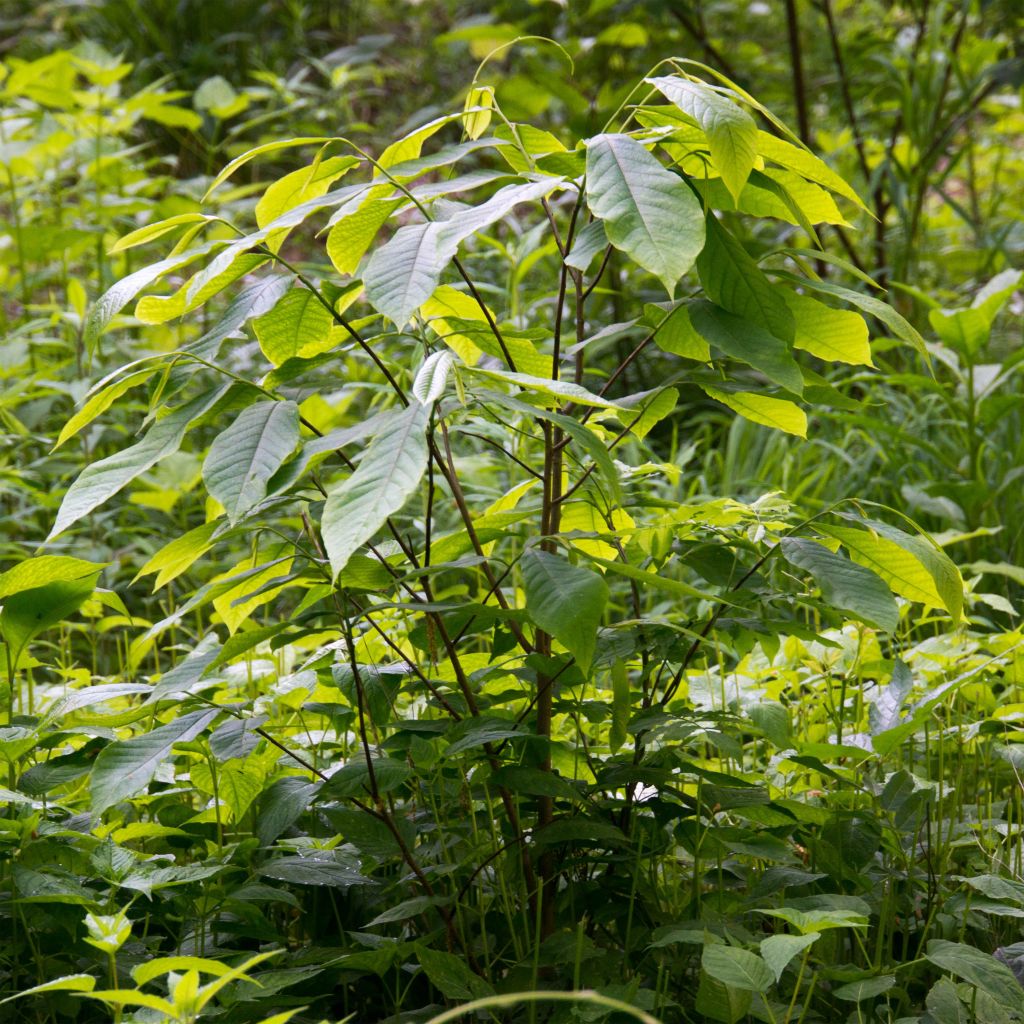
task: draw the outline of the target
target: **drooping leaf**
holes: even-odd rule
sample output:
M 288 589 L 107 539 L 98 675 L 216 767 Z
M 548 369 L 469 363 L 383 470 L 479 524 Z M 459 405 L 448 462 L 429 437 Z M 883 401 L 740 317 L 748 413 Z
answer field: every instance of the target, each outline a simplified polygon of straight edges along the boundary
M 589 139 L 587 150 L 587 200 L 590 209 L 604 224 L 609 242 L 659 278 L 671 297 L 679 280 L 692 266 L 705 243 L 705 223 L 699 200 L 681 178 L 669 171 L 641 144 L 628 136 L 608 134 Z
M 781 542 L 783 553 L 789 562 L 811 574 L 820 588 L 827 603 L 858 618 L 862 621 L 891 633 L 896 630 L 899 620 L 899 612 L 894 598 L 882 578 L 873 571 L 835 553 L 816 541 L 787 536 Z
M 709 944 L 704 947 L 701 960 L 701 966 L 708 975 L 724 984 L 728 987 L 758 993 L 765 993 L 770 989 L 775 980 L 772 970 L 760 956 L 747 950 L 722 944 Z
M 709 214 L 707 220 L 707 241 L 697 261 L 697 267 L 705 293 L 717 305 L 740 318 L 760 327 L 784 343 L 791 342 L 795 336 L 795 323 L 793 315 L 778 288 L 773 286 L 757 264 L 735 237 L 721 225 L 713 214 Z
M 111 743 L 100 752 L 94 764 L 91 780 L 91 805 L 93 813 L 99 815 L 115 804 L 138 794 L 149 784 L 161 763 L 167 759 L 175 743 L 189 742 L 201 734 L 219 713 L 217 709 L 203 709 L 182 715 L 167 724 L 127 740 Z
M 298 408 L 293 401 L 267 401 L 253 404 L 244 409 L 227 429 L 215 439 L 203 464 L 203 477 L 210 495 L 222 504 L 231 523 L 235 523 L 266 497 L 268 482 L 295 448 L 300 438 Z
M 799 406 L 790 401 L 749 392 L 735 391 L 728 392 L 703 385 L 702 389 L 710 397 L 732 409 L 748 420 L 804 438 L 807 436 L 807 416 Z
M 785 342 L 757 323 L 743 318 L 704 300 L 698 300 L 690 304 L 690 317 L 694 327 L 711 345 L 732 358 L 742 361 L 765 374 L 769 379 L 797 395 L 803 392 L 803 377 Z
M 388 517 L 400 510 L 418 486 L 427 465 L 428 451 L 425 433 L 430 414 L 429 406 L 416 402 L 390 421 L 373 439 L 355 472 L 329 495 L 324 507 L 321 528 L 333 576 L 337 576 L 360 546 L 372 538 Z
M 142 440 L 130 447 L 89 465 L 85 468 L 67 491 L 47 540 L 51 540 L 106 501 L 142 473 L 153 467 L 157 462 L 178 450 L 187 431 L 193 422 L 210 410 L 227 392 L 229 384 L 206 392 L 170 412 L 152 426 Z
M 786 967 L 794 958 L 816 942 L 820 935 L 817 931 L 802 935 L 776 934 L 760 941 L 760 953 L 762 958 L 774 974 L 776 982 L 780 981 Z
M 527 609 L 535 624 L 552 635 L 572 653 L 583 672 L 589 671 L 596 644 L 596 636 L 609 595 L 607 585 L 602 577 L 591 570 L 572 565 L 566 558 L 543 551 L 529 548 L 523 555 L 520 563 L 523 575 Z
M 751 115 L 736 102 L 717 88 L 700 81 L 679 76 L 646 79 L 668 99 L 697 122 L 706 135 L 713 162 L 733 196 L 738 197 L 756 161 L 758 145 L 758 129 Z

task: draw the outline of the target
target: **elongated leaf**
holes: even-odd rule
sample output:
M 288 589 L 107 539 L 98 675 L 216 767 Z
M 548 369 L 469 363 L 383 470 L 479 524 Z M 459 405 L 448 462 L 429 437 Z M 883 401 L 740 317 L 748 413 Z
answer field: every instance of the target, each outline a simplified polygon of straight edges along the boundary
M 935 939 L 927 944 L 926 958 L 937 966 L 974 985 L 994 998 L 1000 1005 L 1018 1012 L 1024 1011 L 1024 990 L 1010 969 L 990 954 L 961 943 Z
M 713 346 L 732 358 L 742 361 L 765 374 L 769 379 L 797 395 L 803 394 L 803 378 L 799 367 L 784 341 L 755 322 L 743 318 L 704 300 L 698 300 L 690 305 L 690 319 L 695 329 Z
M 48 555 L 25 559 L 10 569 L 0 574 L 0 603 L 14 595 L 58 582 L 77 581 L 96 577 L 107 563 L 100 564 L 68 556 L 55 556 Z
M 572 565 L 567 559 L 544 551 L 530 549 L 523 553 L 521 564 L 528 613 L 536 625 L 553 636 L 571 652 L 583 672 L 588 672 L 594 655 L 597 633 L 609 595 L 607 585 L 601 576 L 591 570 Z
M 738 197 L 756 161 L 758 146 L 758 128 L 750 114 L 722 92 L 706 83 L 677 76 L 647 79 L 668 99 L 697 122 L 706 134 L 712 159 L 732 195 Z
M 298 146 L 326 143 L 333 140 L 327 137 L 300 137 L 272 142 L 256 146 L 230 161 L 218 174 L 207 190 L 203 197 L 204 201 L 225 181 L 238 169 L 246 163 L 258 156 Z
M 114 254 L 137 246 L 156 239 L 180 226 L 211 221 L 218 219 L 213 216 L 195 212 L 176 215 L 146 225 L 124 235 L 108 250 L 108 254 Z
M 298 356 L 309 357 L 326 350 L 331 346 L 330 335 L 334 320 L 331 312 L 310 289 L 303 287 L 288 291 L 275 306 L 256 319 L 252 325 L 264 354 L 274 366 L 279 366 L 288 359 Z
M 156 362 L 148 366 L 111 383 L 90 397 L 80 409 L 65 424 L 54 446 L 54 451 L 101 415 L 119 398 L 133 388 L 147 381 L 160 367 Z
M 898 626 L 899 614 L 895 600 L 882 578 L 872 571 L 850 560 L 832 552 L 817 542 L 801 538 L 789 537 L 781 540 L 783 553 L 788 561 L 811 574 L 820 588 L 825 601 L 834 607 L 850 613 L 860 620 L 889 632 L 894 632 Z
M 143 439 L 129 448 L 87 466 L 67 491 L 47 540 L 51 540 L 110 498 L 138 476 L 178 449 L 191 424 L 211 409 L 229 389 L 226 385 L 206 392 L 171 412 L 152 426 Z
M 200 735 L 219 713 L 218 709 L 204 709 L 179 716 L 170 723 L 128 740 L 110 744 L 101 751 L 94 764 L 91 781 L 91 804 L 93 813 L 98 815 L 115 804 L 139 793 L 149 784 L 160 764 L 167 759 L 175 743 L 188 742 Z
M 820 932 L 812 932 L 805 935 L 776 934 L 762 940 L 760 944 L 761 957 L 769 967 L 775 976 L 776 982 L 780 981 L 783 973 L 792 959 L 813 944 L 820 936 Z
M 721 225 L 713 214 L 709 214 L 707 224 L 707 242 L 697 261 L 697 267 L 706 295 L 716 304 L 731 313 L 759 326 L 783 342 L 791 342 L 795 335 L 795 323 L 793 315 L 778 288 L 772 285 L 756 263 L 737 240 Z
M 708 396 L 732 409 L 748 420 L 804 438 L 807 436 L 807 416 L 799 406 L 790 401 L 748 392 L 728 392 L 703 385 L 702 389 Z
M 377 310 L 401 328 L 405 325 L 420 306 L 428 300 L 438 286 L 441 274 L 464 239 L 503 218 L 518 204 L 541 198 L 558 186 L 557 178 L 506 186 L 484 203 L 457 214 L 448 220 L 404 226 L 384 245 L 374 251 L 364 270 L 363 279 L 368 299 Z
M 23 990 L 0 1001 L 0 1005 L 25 996 L 53 992 L 90 992 L 94 990 L 96 983 L 95 976 L 84 974 L 76 974 L 72 975 L 66 975 Z
M 856 365 L 873 366 L 867 325 L 862 316 L 850 311 L 836 309 L 807 296 L 787 290 L 782 294 L 795 319 L 794 347 L 806 351 L 822 359 Z
M 402 203 L 402 199 L 374 198 L 360 204 L 354 212 L 337 220 L 328 233 L 326 247 L 328 255 L 337 270 L 344 274 L 353 274 L 381 227 Z M 385 193 L 391 190 L 383 189 Z
M 736 947 L 719 944 L 711 944 L 704 947 L 701 960 L 702 969 L 711 977 L 732 988 L 758 993 L 768 992 L 775 980 L 772 971 L 761 957 L 749 951 Z
M 587 201 L 591 210 L 603 223 L 610 242 L 660 279 L 671 297 L 679 279 L 692 267 L 705 242 L 705 223 L 699 200 L 681 178 L 669 171 L 638 142 L 625 135 L 600 135 L 590 140 L 587 147 Z
M 425 434 L 430 412 L 429 407 L 418 402 L 412 404 L 400 415 L 389 421 L 374 438 L 355 472 L 338 488 L 329 495 L 324 508 L 321 528 L 333 575 L 337 577 L 358 548 L 372 538 L 389 516 L 400 510 L 418 486 L 427 465 L 428 452 Z
M 430 405 L 443 395 L 454 357 L 451 352 L 445 350 L 433 353 L 427 358 L 417 373 L 413 386 L 413 394 L 421 404 Z
M 211 496 L 222 504 L 231 523 L 235 523 L 266 496 L 268 482 L 295 448 L 300 438 L 298 407 L 292 401 L 257 403 L 243 410 L 232 424 L 213 442 L 203 465 L 203 479 Z

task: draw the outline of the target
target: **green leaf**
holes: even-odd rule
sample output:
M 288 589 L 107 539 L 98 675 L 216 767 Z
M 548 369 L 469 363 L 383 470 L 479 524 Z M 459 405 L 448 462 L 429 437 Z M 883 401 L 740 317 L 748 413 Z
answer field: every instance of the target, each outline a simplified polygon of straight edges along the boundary
M 268 481 L 293 451 L 300 439 L 298 406 L 292 401 L 265 401 L 246 407 L 228 428 L 215 439 L 203 464 L 203 478 L 210 495 L 223 505 L 230 522 L 234 524 L 266 497 Z
M 929 1014 L 935 1020 L 936 1024 L 971 1024 L 972 1015 L 959 997 L 956 986 L 947 978 L 941 978 L 933 986 L 926 997 L 925 1004 Z
M 927 349 L 923 339 L 917 330 L 888 304 L 874 297 L 824 281 L 801 277 L 773 268 L 770 272 L 777 278 L 788 281 L 797 286 L 806 288 L 839 298 L 860 309 L 879 320 L 892 332 L 893 336 L 913 346 L 919 353 L 927 358 Z
M 706 972 L 701 972 L 695 1003 L 695 1008 L 699 1014 L 723 1024 L 735 1024 L 748 1013 L 752 1003 L 753 996 L 751 992 L 729 986 L 711 977 Z
M 795 145 L 771 133 L 758 130 L 757 149 L 762 157 L 798 174 L 810 181 L 817 183 L 853 202 L 867 212 L 868 208 L 850 185 L 818 157 L 804 147 Z
M 480 998 L 493 994 L 494 990 L 489 984 L 471 970 L 463 958 L 444 952 L 432 949 L 421 943 L 416 945 L 416 955 L 421 967 L 433 986 L 447 998 L 455 1000 L 466 1000 Z
M 86 578 L 54 582 L 44 586 L 22 591 L 5 599 L 0 610 L 0 634 L 17 659 L 28 643 L 36 636 L 71 615 L 92 595 L 95 589 L 96 574 Z
M 350 275 L 355 272 L 360 262 L 382 226 L 404 201 L 404 199 L 373 198 L 360 204 L 355 211 L 336 220 L 328 233 L 326 247 L 329 258 L 339 273 Z
M 748 392 L 727 392 L 702 385 L 702 389 L 711 398 L 727 406 L 748 420 L 804 438 L 807 436 L 807 416 L 798 405 L 790 401 Z
M 795 321 L 794 347 L 809 352 L 821 359 L 855 365 L 873 366 L 867 325 L 861 315 L 849 311 L 836 309 L 807 296 L 787 290 L 782 293 Z
M 731 194 L 738 198 L 754 166 L 758 152 L 758 129 L 752 116 L 719 89 L 700 81 L 677 76 L 646 79 L 653 85 L 671 102 L 697 122 L 706 135 L 712 159 Z
M 798 936 L 785 934 L 776 934 L 762 940 L 760 944 L 760 952 L 762 958 L 774 974 L 776 982 L 780 981 L 785 969 L 792 959 L 816 942 L 820 936 L 820 932 L 812 932 L 808 934 Z
M 216 709 L 204 709 L 182 715 L 168 724 L 128 740 L 111 743 L 100 752 L 94 764 L 91 780 L 91 807 L 94 814 L 98 815 L 117 803 L 141 792 L 151 781 L 157 769 L 169 757 L 174 744 L 188 742 L 198 737 L 220 712 Z
M 123 236 L 108 250 L 108 254 L 115 254 L 154 240 L 173 230 L 177 227 L 192 224 L 202 223 L 217 220 L 215 216 L 192 212 L 177 215 L 162 219 L 139 228 Z
M 0 574 L 0 603 L 12 596 L 57 582 L 85 581 L 90 579 L 94 582 L 96 577 L 107 563 L 100 564 L 68 556 L 52 556 L 48 555 L 25 559 L 10 569 Z
M 229 384 L 200 395 L 169 413 L 153 425 L 142 440 L 129 448 L 88 465 L 73 483 L 65 495 L 47 540 L 51 540 L 102 504 L 142 473 L 148 470 L 161 460 L 179 449 L 186 432 L 193 423 L 212 408 L 227 392 Z
M 1 1005 L 26 996 L 51 992 L 91 992 L 95 989 L 96 979 L 92 975 L 82 974 L 75 974 L 62 976 L 32 987 L 20 991 L 0 1001 Z
M 697 261 L 697 269 L 706 294 L 716 304 L 736 316 L 753 323 L 783 342 L 791 342 L 795 336 L 795 319 L 779 289 L 772 284 L 736 238 L 722 226 L 714 215 L 709 213 L 707 220 L 707 242 Z
M 590 210 L 604 223 L 609 242 L 659 278 L 671 297 L 679 279 L 692 267 L 705 242 L 705 223 L 699 200 L 681 178 L 669 171 L 638 142 L 625 135 L 601 135 L 589 140 L 587 148 L 587 199 Z
M 685 302 L 678 305 L 664 320 L 659 316 L 652 322 L 656 325 L 655 342 L 664 351 L 686 358 L 707 363 L 710 359 L 710 350 L 707 342 L 694 327 L 691 320 L 689 305 Z
M 528 549 L 523 555 L 520 564 L 523 576 L 527 609 L 533 622 L 563 644 L 571 652 L 583 673 L 588 672 L 594 655 L 597 633 L 609 595 L 606 583 L 600 575 L 588 569 L 573 565 L 563 557 L 535 549 Z
M 824 600 L 834 607 L 851 614 L 862 621 L 891 633 L 896 631 L 899 620 L 898 606 L 884 580 L 874 572 L 833 552 L 815 541 L 793 537 L 781 539 L 782 552 L 790 563 L 809 572 L 821 589 Z
M 877 996 L 894 987 L 896 983 L 896 975 L 888 974 L 875 977 L 860 979 L 837 988 L 832 993 L 834 997 L 844 1001 L 859 1003 Z
M 758 324 L 704 300 L 691 303 L 690 317 L 694 327 L 710 344 L 732 358 L 746 363 L 792 393 L 800 396 L 803 390 L 803 375 L 784 341 Z
M 631 696 L 628 673 L 625 663 L 617 658 L 613 663 L 611 669 L 612 691 L 612 704 L 611 727 L 609 734 L 609 747 L 613 755 L 621 748 L 628 736 L 627 728 L 631 713 Z
M 401 509 L 418 486 L 427 465 L 428 451 L 425 433 L 429 421 L 430 407 L 416 402 L 388 422 L 373 439 L 354 473 L 329 495 L 324 507 L 321 528 L 333 575 L 335 579 L 359 547 L 371 539 L 387 518 Z
M 133 388 L 145 382 L 160 369 L 159 363 L 153 362 L 150 366 L 131 373 L 109 384 L 91 396 L 85 403 L 64 425 L 54 445 L 54 451 L 101 415 L 119 398 Z
M 541 198 L 558 186 L 556 179 L 505 186 L 485 202 L 455 215 L 447 220 L 402 226 L 389 241 L 374 251 L 366 265 L 363 276 L 367 297 L 374 308 L 401 328 L 405 326 L 419 307 L 428 300 L 438 286 L 441 274 L 453 257 L 462 241 L 506 216 L 518 204 Z
M 173 580 L 184 572 L 212 546 L 212 537 L 219 525 L 218 520 L 211 520 L 170 541 L 154 554 L 137 573 L 132 582 L 152 573 L 158 574 L 153 584 L 154 592 Z
M 773 972 L 761 957 L 747 950 L 722 944 L 704 945 L 701 961 L 702 968 L 709 976 L 731 988 L 758 993 L 766 993 L 776 981 Z
M 304 145 L 321 144 L 331 141 L 328 137 L 301 137 L 262 144 L 251 149 L 230 161 L 218 174 L 207 190 L 203 197 L 204 202 L 213 192 L 237 170 L 246 163 L 258 156 L 286 149 Z
M 1010 969 L 990 954 L 964 944 L 937 939 L 928 942 L 925 955 L 928 960 L 943 970 L 948 971 L 987 993 L 1003 1006 L 1019 1012 L 1024 1011 L 1024 990 Z
M 294 357 L 311 357 L 329 349 L 333 343 L 330 336 L 334 320 L 331 312 L 310 288 L 301 287 L 290 290 L 274 307 L 253 321 L 253 328 L 265 356 L 275 367 Z
M 315 856 L 287 856 L 274 859 L 264 864 L 259 870 L 260 875 L 293 884 L 335 887 L 345 889 L 358 885 L 374 885 L 373 881 L 334 859 L 328 853 Z
M 870 522 L 871 531 L 830 525 L 820 527 L 822 532 L 841 541 L 853 560 L 877 573 L 895 593 L 911 601 L 920 602 L 935 608 L 945 608 L 956 622 L 960 618 L 963 601 L 963 584 L 958 570 L 946 555 L 923 538 L 913 537 L 897 529 L 875 522 Z

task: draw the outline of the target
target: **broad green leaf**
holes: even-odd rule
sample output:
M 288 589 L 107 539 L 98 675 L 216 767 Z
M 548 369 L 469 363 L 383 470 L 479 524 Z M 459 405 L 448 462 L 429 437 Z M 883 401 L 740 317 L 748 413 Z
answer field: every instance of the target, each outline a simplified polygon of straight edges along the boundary
M 140 986 L 144 985 L 156 978 L 161 977 L 169 973 L 193 970 L 219 977 L 229 973 L 231 968 L 222 962 L 202 957 L 183 955 L 154 958 L 132 968 L 131 973 L 133 980 Z
M 929 311 L 929 322 L 941 340 L 948 346 L 972 359 L 977 355 L 987 342 L 991 325 L 981 309 L 966 308 L 954 310 L 945 310 L 933 309 Z
M 116 315 L 141 291 L 164 275 L 197 259 L 209 252 L 214 246 L 221 243 L 210 241 L 204 245 L 142 268 L 117 282 L 91 307 L 83 327 L 83 344 L 90 353 L 94 348 L 96 341 Z
M 943 977 L 934 984 L 926 997 L 925 1004 L 930 1015 L 937 1024 L 972 1024 L 972 1015 L 959 997 L 956 985 L 947 978 Z
M 520 564 L 523 576 L 527 610 L 533 622 L 563 644 L 570 651 L 583 673 L 588 672 L 594 655 L 597 631 L 610 593 L 603 578 L 591 570 L 573 565 L 563 557 L 535 549 L 528 549 L 523 555 Z
M 165 323 L 201 306 L 209 299 L 234 282 L 245 277 L 268 260 L 267 255 L 247 251 L 250 244 L 236 244 L 227 247 L 171 295 L 145 296 L 137 302 L 134 312 L 136 318 L 146 324 L 157 325 Z
M 127 449 L 90 464 L 83 470 L 67 491 L 47 540 L 51 540 L 102 504 L 137 477 L 180 448 L 186 432 L 193 423 L 211 409 L 226 393 L 230 386 L 226 385 L 206 392 L 172 411 L 153 425 L 142 440 Z
M 233 635 L 252 612 L 270 602 L 289 585 L 286 578 L 291 568 L 291 558 L 286 554 L 282 557 L 275 557 L 288 549 L 276 549 L 267 553 L 266 561 L 258 561 L 251 556 L 218 577 L 212 582 L 225 583 L 226 589 L 211 599 L 214 607 L 230 631 Z M 236 577 L 237 583 L 230 585 Z
M 107 252 L 112 255 L 119 252 L 124 251 L 156 239 L 180 226 L 207 222 L 217 220 L 215 216 L 198 213 L 184 213 L 160 220 L 141 227 L 121 237 Z
M 710 358 L 710 349 L 707 342 L 697 331 L 692 324 L 689 305 L 684 302 L 679 305 L 666 317 L 655 315 L 653 321 L 656 326 L 655 342 L 664 351 L 701 362 L 708 362 Z M 652 322 L 652 318 L 645 316 L 646 322 Z M 659 307 L 646 307 L 655 310 Z
M 669 171 L 638 142 L 625 135 L 601 135 L 589 140 L 587 148 L 587 202 L 592 213 L 603 222 L 609 242 L 659 278 L 671 297 L 679 279 L 692 267 L 705 242 L 705 223 L 699 200 L 681 178 Z
M 891 633 L 896 631 L 899 621 L 898 607 L 883 579 L 874 572 L 844 557 L 834 553 L 820 543 L 802 538 L 788 537 L 781 540 L 783 554 L 790 563 L 809 572 L 820 588 L 825 601 L 834 607 L 851 614 L 862 621 Z
M 464 106 L 464 129 L 467 137 L 474 140 L 479 138 L 489 127 L 492 117 L 492 109 L 494 105 L 494 89 L 489 86 L 477 86 L 470 89 L 467 95 Z
M 262 144 L 251 149 L 230 161 L 218 174 L 207 190 L 203 197 L 204 203 L 211 194 L 239 168 L 256 157 L 288 148 L 306 145 L 323 144 L 334 140 L 327 137 L 301 137 Z
M 5 598 L 0 609 L 0 634 L 17 659 L 31 640 L 37 635 L 71 615 L 93 594 L 100 566 L 95 566 L 91 575 L 52 582 L 45 585 L 20 591 Z
M 160 549 L 143 565 L 134 578 L 133 582 L 144 576 L 157 573 L 153 588 L 154 592 L 175 579 L 185 571 L 212 546 L 212 537 L 219 524 L 216 520 L 211 520 L 170 541 Z
M 748 420 L 804 438 L 807 436 L 807 417 L 803 410 L 791 401 L 750 392 L 734 391 L 728 392 L 702 385 L 702 389 L 711 398 L 723 404 Z
M 774 974 L 776 982 L 780 981 L 785 969 L 795 956 L 801 953 L 816 942 L 820 936 L 820 932 L 812 932 L 808 934 L 798 936 L 785 934 L 778 934 L 770 936 L 760 942 L 760 953 L 762 958 Z
M 564 261 L 567 265 L 581 271 L 586 271 L 593 259 L 607 248 L 609 243 L 603 221 L 595 219 L 578 233 L 573 241 L 572 246 Z
M 1010 969 L 990 954 L 962 943 L 934 939 L 928 942 L 925 954 L 926 958 L 941 969 L 951 973 L 992 996 L 1000 1005 L 1018 1012 L 1024 1012 L 1024 990 Z
M 522 373 L 484 369 L 476 367 L 469 369 L 468 374 L 513 384 L 524 390 L 547 396 L 553 400 L 550 404 L 557 406 L 562 403 L 572 403 L 576 405 L 609 409 L 618 409 L 617 405 L 570 381 L 541 378 Z
M 927 350 L 923 339 L 917 330 L 888 304 L 874 297 L 824 281 L 799 277 L 782 270 L 772 269 L 771 273 L 777 278 L 788 281 L 799 287 L 803 287 L 837 297 L 862 310 L 885 324 L 895 337 L 911 345 L 927 358 Z
M 428 461 L 428 451 L 425 433 L 430 413 L 429 407 L 416 402 L 390 421 L 372 440 L 355 472 L 328 496 L 324 507 L 321 528 L 333 576 L 337 577 L 353 554 L 377 532 L 389 516 L 399 511 L 418 486 Z
M 875 997 L 894 987 L 896 983 L 896 975 L 888 974 L 874 977 L 861 979 L 836 988 L 832 993 L 834 997 L 844 1001 L 859 1003 Z
M 443 395 L 453 361 L 452 353 L 446 350 L 442 350 L 431 354 L 417 372 L 412 388 L 414 396 L 422 405 L 430 405 Z
M 381 227 L 402 203 L 404 199 L 372 198 L 362 204 L 352 213 L 337 220 L 330 229 L 327 236 L 326 247 L 329 258 L 339 273 L 349 275 L 354 274 L 359 264 Z M 390 189 L 380 189 L 386 194 Z
M 436 289 L 443 271 L 454 256 L 462 241 L 506 216 L 518 204 L 535 200 L 550 193 L 559 184 L 554 178 L 506 186 L 485 202 L 456 214 L 448 220 L 409 225 L 400 228 L 392 239 L 374 251 L 362 273 L 367 296 L 374 308 L 401 328 L 405 326 L 419 307 L 429 299 Z
M 356 156 L 321 158 L 309 166 L 291 172 L 269 186 L 256 204 L 255 213 L 258 226 L 263 229 L 283 214 L 308 199 L 323 195 L 332 183 L 361 162 Z
M 1012 269 L 1007 269 L 996 275 L 991 279 L 979 290 L 971 304 L 971 308 L 980 310 L 991 324 L 995 317 L 1024 279 L 1024 272 Z
M 705 972 L 701 972 L 695 1000 L 695 1008 L 698 1013 L 709 1019 L 727 1024 L 735 1024 L 748 1014 L 754 996 L 750 991 L 729 986 L 713 978 Z
M 758 130 L 757 149 L 761 156 L 783 167 L 844 197 L 866 211 L 867 207 L 855 191 L 846 181 L 819 158 L 808 150 L 770 133 Z
M 701 961 L 702 968 L 711 977 L 723 983 L 728 987 L 758 993 L 766 993 L 775 981 L 772 971 L 761 957 L 747 950 L 722 944 L 710 944 L 704 946 Z
M 494 990 L 485 980 L 473 972 L 463 958 L 453 954 L 433 949 L 422 943 L 416 945 L 416 955 L 421 967 L 433 986 L 447 999 L 458 1000 L 466 1000 L 479 998 L 493 994 Z
M 628 424 L 631 432 L 640 439 L 644 439 L 651 430 L 675 410 L 680 395 L 677 389 L 670 387 L 660 389 L 652 395 L 646 395 L 635 405 L 620 404 L 626 410 L 623 414 L 624 425 Z M 636 414 L 639 407 L 639 415 Z
M 697 80 L 673 76 L 647 79 L 671 102 L 697 122 L 706 135 L 712 159 L 724 182 L 734 197 L 738 197 L 757 160 L 759 133 L 753 117 L 732 99 L 717 88 Z
M 39 588 L 58 582 L 74 582 L 95 579 L 107 563 L 100 564 L 68 556 L 56 556 L 46 555 L 25 559 L 6 571 L 0 574 L 0 604 L 13 595 Z
M 783 294 L 795 321 L 794 347 L 810 353 L 821 359 L 856 365 L 873 366 L 867 326 L 861 315 L 849 311 L 836 309 L 807 296 L 786 289 Z
M 911 601 L 920 602 L 935 608 L 945 608 L 956 622 L 959 618 L 962 607 L 962 584 L 959 573 L 946 556 L 923 540 L 895 531 L 900 537 L 900 541 L 874 531 L 842 526 L 825 525 L 820 528 L 822 532 L 841 541 L 854 561 L 872 570 L 884 580 L 893 592 Z
M 111 743 L 100 751 L 93 767 L 91 779 L 91 805 L 93 813 L 99 815 L 112 806 L 141 792 L 153 778 L 158 767 L 169 757 L 174 744 L 188 742 L 200 735 L 219 713 L 218 709 L 205 709 L 181 715 L 168 724 L 127 740 Z
M 145 382 L 161 368 L 153 362 L 150 366 L 136 371 L 116 380 L 91 396 L 82 407 L 65 423 L 54 446 L 54 451 L 101 415 L 116 401 L 131 389 Z
M 690 304 L 690 319 L 693 326 L 711 345 L 730 357 L 746 363 L 795 395 L 803 394 L 803 377 L 799 367 L 785 342 L 756 322 L 751 321 L 704 300 L 698 300 Z
M 288 359 L 296 357 L 312 357 L 332 347 L 331 331 L 334 321 L 332 313 L 309 288 L 301 287 L 288 291 L 274 307 L 253 321 L 253 327 L 263 353 L 274 366 L 279 366 Z
M 707 241 L 697 261 L 697 269 L 706 294 L 716 304 L 731 313 L 757 325 L 783 342 L 791 342 L 796 334 L 794 318 L 778 287 L 774 287 L 743 247 L 718 221 L 714 214 L 709 214 L 707 222 Z
M 336 887 L 344 890 L 353 886 L 374 884 L 372 880 L 332 858 L 329 854 L 317 856 L 285 856 L 268 861 L 259 868 L 259 875 L 293 884 Z
M 300 438 L 298 407 L 291 401 L 267 401 L 256 403 L 244 409 L 227 429 L 215 439 L 203 464 L 203 478 L 208 491 L 224 508 L 230 522 L 235 523 L 267 496 L 267 482 L 294 450 Z
M 612 694 L 612 705 L 611 726 L 609 734 L 609 748 L 614 755 L 628 739 L 627 727 L 631 713 L 631 695 L 627 668 L 623 661 L 616 659 L 611 668 Z
M 22 997 L 50 992 L 93 992 L 97 981 L 92 975 L 84 974 L 74 974 L 62 976 L 32 987 L 20 991 L 0 1001 L 0 1005 Z

